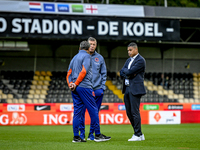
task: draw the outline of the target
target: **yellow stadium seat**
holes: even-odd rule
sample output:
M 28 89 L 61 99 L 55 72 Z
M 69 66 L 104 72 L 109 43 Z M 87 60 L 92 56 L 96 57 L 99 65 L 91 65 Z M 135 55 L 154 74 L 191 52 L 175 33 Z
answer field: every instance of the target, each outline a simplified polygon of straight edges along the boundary
M 36 89 L 41 90 L 42 89 L 42 85 L 38 85 L 37 84 Z
M 26 102 L 27 103 L 33 103 L 31 99 L 27 99 Z
M 29 94 L 34 94 L 35 92 L 35 90 L 29 90 Z
M 163 90 L 158 90 L 158 94 L 160 95 L 164 95 Z
M 35 99 L 39 99 L 40 97 L 40 95 L 39 94 L 35 94 L 33 95 Z
M 36 88 L 36 85 L 32 85 L 29 87 L 33 90 L 37 89 Z
M 46 95 L 47 95 L 47 91 L 43 89 L 42 91 L 41 89 L 41 94 Z
M 13 95 L 12 94 L 8 94 L 7 97 L 7 98 L 12 99 L 13 99 Z
M 52 76 L 52 73 L 49 71 L 46 72 L 47 76 Z
M 39 76 L 39 80 L 43 81 L 44 80 L 44 76 Z
M 35 90 L 35 94 L 40 94 L 41 92 L 41 90 Z
M 24 99 L 19 99 L 19 103 L 24 103 Z
M 38 103 L 45 103 L 44 100 L 45 99 L 40 99 L 39 98 Z
M 45 76 L 44 80 L 51 81 L 50 76 Z
M 33 85 L 37 85 L 39 83 L 37 81 L 33 80 L 32 83 Z
M 7 99 L 7 95 L 6 94 L 2 94 L 2 99 Z
M 40 73 L 42 76 L 46 76 L 46 72 L 45 71 L 41 71 Z
M 44 85 L 49 85 L 49 81 L 44 81 Z
M 35 75 L 40 76 L 40 71 L 35 71 Z
M 184 95 L 183 94 L 179 94 L 178 97 L 179 99 L 183 99 L 184 97 Z
M 33 79 L 35 80 L 39 80 L 39 77 L 38 76 L 34 76 Z
M 33 94 L 29 94 L 27 95 L 28 99 L 32 99 L 33 98 Z
M 47 85 L 43 85 L 42 88 L 42 89 L 47 90 L 48 90 L 48 86 Z
M 13 99 L 13 103 L 19 103 L 18 99 Z
M 38 85 L 43 85 L 43 81 L 38 81 Z
M 199 75 L 197 73 L 193 73 L 193 77 L 197 77 Z
M 46 97 L 46 95 L 42 94 L 40 94 L 40 98 L 43 99 L 47 98 Z
M 168 91 L 167 90 L 163 90 L 163 94 L 166 95 L 168 95 Z
M 33 103 L 38 103 L 38 100 L 37 99 L 33 99 Z
M 7 103 L 13 103 L 12 99 L 7 99 Z

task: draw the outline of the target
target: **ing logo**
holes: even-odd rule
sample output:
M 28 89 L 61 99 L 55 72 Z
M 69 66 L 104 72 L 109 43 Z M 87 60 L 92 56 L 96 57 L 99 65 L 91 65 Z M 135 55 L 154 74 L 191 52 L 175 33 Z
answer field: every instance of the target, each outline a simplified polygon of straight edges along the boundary
M 11 120 L 10 124 L 26 124 L 27 120 L 27 118 L 24 113 L 18 114 L 20 113 L 14 112 L 12 115 L 12 122 Z

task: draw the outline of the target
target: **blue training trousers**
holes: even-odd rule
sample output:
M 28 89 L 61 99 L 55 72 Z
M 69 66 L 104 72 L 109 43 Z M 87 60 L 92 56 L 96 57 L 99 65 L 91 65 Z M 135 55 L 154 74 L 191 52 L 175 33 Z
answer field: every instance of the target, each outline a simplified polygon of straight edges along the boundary
M 92 89 L 86 88 L 81 87 L 77 86 L 75 91 L 72 92 L 73 103 L 74 107 L 73 125 L 73 128 L 74 136 L 79 136 L 79 132 L 80 120 L 82 112 L 84 106 L 86 107 L 89 113 L 91 120 L 91 128 L 94 133 L 95 131 L 95 134 L 100 134 L 100 127 L 99 122 L 98 109 L 96 104 L 95 101 L 94 91 Z
M 98 90 L 94 90 L 95 94 L 95 102 L 98 108 L 98 113 L 100 110 L 100 109 L 104 93 L 103 89 L 96 89 Z M 81 134 L 85 134 L 85 114 L 86 108 L 84 105 L 83 109 L 80 121 L 80 125 L 79 130 L 80 130 Z M 94 132 L 93 128 L 92 130 L 92 125 L 90 125 L 90 132 L 88 132 L 93 134 Z

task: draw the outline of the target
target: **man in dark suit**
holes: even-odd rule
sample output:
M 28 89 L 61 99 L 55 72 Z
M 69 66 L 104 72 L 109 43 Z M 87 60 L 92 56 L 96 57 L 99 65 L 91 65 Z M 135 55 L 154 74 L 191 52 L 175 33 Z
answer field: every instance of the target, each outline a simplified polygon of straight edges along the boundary
M 132 137 L 127 141 L 138 141 L 145 140 L 144 135 L 141 130 L 141 120 L 139 106 L 140 108 L 140 102 L 141 96 L 146 94 L 146 91 L 144 85 L 144 76 L 146 63 L 144 58 L 138 53 L 138 49 L 137 44 L 132 42 L 128 46 L 127 51 L 128 49 L 128 55 L 130 56 L 125 63 L 123 67 L 120 71 L 120 75 L 123 79 L 123 87 L 122 92 L 124 95 L 124 101 L 126 109 L 126 112 L 129 119 L 134 130 L 134 133 Z

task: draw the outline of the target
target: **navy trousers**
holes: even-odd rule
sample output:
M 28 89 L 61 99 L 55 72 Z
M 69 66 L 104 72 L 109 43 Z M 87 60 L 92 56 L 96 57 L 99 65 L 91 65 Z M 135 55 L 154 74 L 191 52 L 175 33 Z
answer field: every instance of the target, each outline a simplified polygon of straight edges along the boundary
M 84 105 L 87 109 L 89 113 L 91 120 L 91 128 L 92 132 L 95 132 L 95 134 L 100 134 L 100 126 L 99 121 L 98 110 L 97 106 L 95 102 L 95 98 L 93 94 L 94 91 L 93 90 L 88 88 L 84 88 L 77 86 L 76 89 L 72 94 L 74 109 L 73 124 L 73 128 L 74 136 L 79 136 L 79 132 L 80 120 L 82 113 L 82 112 Z
M 97 106 L 98 110 L 99 113 L 100 109 L 104 93 L 103 89 L 96 89 L 98 90 L 94 90 L 95 96 L 95 102 Z M 80 129 L 81 134 L 85 134 L 85 114 L 86 108 L 84 105 L 82 112 L 81 118 L 80 120 L 80 124 L 79 131 Z M 93 131 L 90 125 L 90 133 L 94 134 L 93 133 Z
M 130 89 L 127 85 L 124 96 L 124 100 L 126 111 L 126 113 L 129 119 L 134 130 L 134 135 L 138 136 L 142 135 L 141 126 L 141 120 L 139 106 L 140 108 L 140 103 L 141 95 L 133 95 L 130 91 Z

